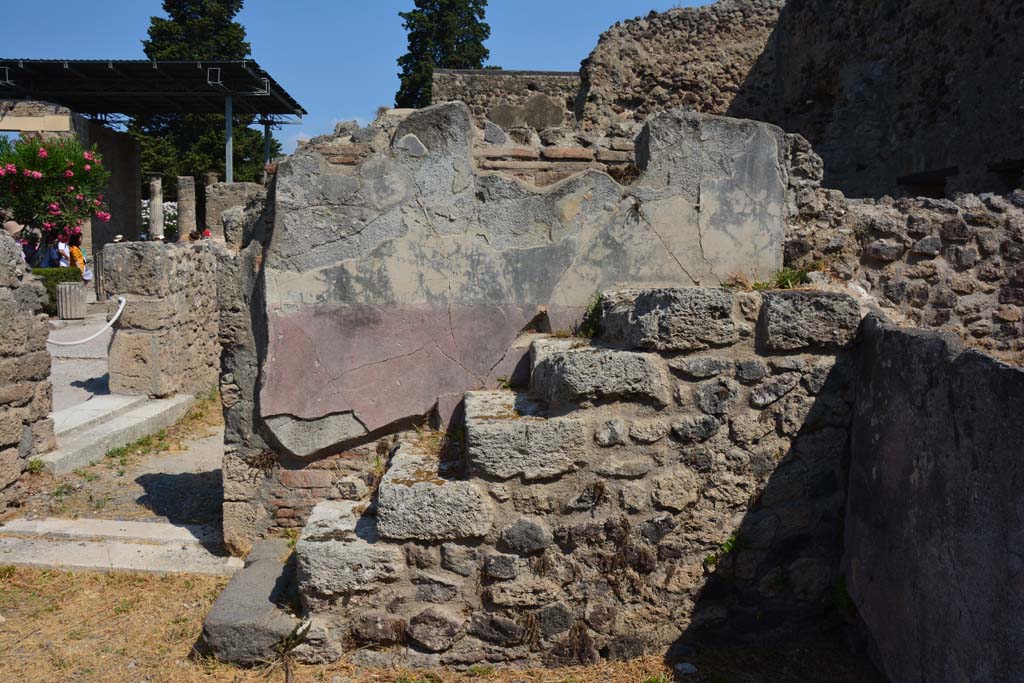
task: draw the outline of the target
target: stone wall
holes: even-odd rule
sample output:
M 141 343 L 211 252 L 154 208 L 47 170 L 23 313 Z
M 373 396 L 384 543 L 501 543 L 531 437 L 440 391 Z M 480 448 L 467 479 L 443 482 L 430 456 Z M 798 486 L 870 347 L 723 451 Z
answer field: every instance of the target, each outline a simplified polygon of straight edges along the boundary
M 786 264 L 803 267 L 817 260 L 828 265 L 834 274 L 865 294 L 890 317 L 902 324 L 954 333 L 966 343 L 1001 358 L 1019 363 L 1024 362 L 1024 191 L 1016 191 L 1005 196 L 960 194 L 952 200 L 921 198 L 846 200 L 836 192 L 810 188 L 797 212 L 787 237 Z
M 732 293 L 726 289 L 627 290 L 604 295 L 598 340 L 537 338 L 532 345 L 528 388 L 466 393 L 464 442 L 456 435 L 447 444 L 428 436 L 399 441 L 373 498 L 350 491 L 315 507 L 297 544 L 299 592 L 313 623 L 308 640 L 295 653 L 312 660 L 333 659 L 352 647 L 405 645 L 392 651 L 359 650 L 353 657 L 364 664 L 465 665 L 479 662 L 564 664 L 635 657 L 694 639 L 700 634 L 781 635 L 818 624 L 836 585 L 846 478 L 849 358 L 843 350 L 861 322 L 858 306 L 850 296 L 815 292 Z
M 233 367 L 231 381 L 222 380 L 223 396 L 242 396 L 237 422 L 229 412 L 229 448 L 238 443 L 238 457 L 225 464 L 225 476 L 251 482 L 226 499 L 232 508 L 229 535 L 240 549 L 269 527 L 301 526 L 312 506 L 374 460 L 379 439 L 425 423 L 449 424 L 465 390 L 492 388 L 499 378 L 522 375 L 531 331 L 572 332 L 598 290 L 623 285 L 717 285 L 735 271 L 765 278 L 781 266 L 788 189 L 787 138 L 773 127 L 675 111 L 652 120 L 636 154 L 644 174 L 627 188 L 597 169 L 578 169 L 559 182 L 541 189 L 518 181 L 515 170 L 492 170 L 484 162 L 495 147 L 474 138 L 472 120 L 463 104 L 451 104 L 385 116 L 373 126 L 311 141 L 280 165 L 262 222 L 260 250 L 241 270 L 250 273 L 246 293 L 228 298 L 255 302 L 241 337 L 224 340 L 224 368 Z
M 504 127 L 510 127 L 516 120 L 521 125 L 529 125 L 538 130 L 545 128 L 574 124 L 575 99 L 581 85 L 578 72 L 517 71 L 495 70 L 456 70 L 434 69 L 432 85 L 432 104 L 454 101 L 464 102 L 480 125 L 487 120 L 495 121 Z M 539 95 L 544 98 L 534 100 Z
M 1024 662 L 1024 625 L 1019 542 L 1024 532 L 1024 499 L 1021 495 L 1021 446 L 1024 436 L 1020 407 L 1024 402 L 1024 371 L 963 347 L 953 337 L 897 328 L 871 318 L 865 324 L 856 370 L 857 398 L 852 425 L 850 482 L 846 513 L 844 569 L 848 591 L 871 637 L 876 662 L 891 681 L 951 680 L 1009 681 L 1017 678 Z
M 678 8 L 618 23 L 600 36 L 598 44 L 582 64 L 581 74 L 582 87 L 577 102 L 577 114 L 583 128 L 604 130 L 615 124 L 643 122 L 650 114 L 682 105 L 704 113 L 725 114 L 742 118 L 759 118 L 748 114 L 760 111 L 766 88 L 752 89 L 747 82 L 751 70 L 761 57 L 778 17 L 783 0 L 721 0 L 709 6 Z
M 210 229 L 213 239 L 221 242 L 225 241 L 224 223 L 221 216 L 227 210 L 238 207 L 245 207 L 251 202 L 262 202 L 265 196 L 265 188 L 258 183 L 244 182 L 225 183 L 218 182 L 205 186 L 205 222 L 204 227 Z
M 772 122 L 808 138 L 826 161 L 826 184 L 853 196 L 877 197 L 900 190 L 910 195 L 944 191 L 1006 192 L 1019 187 L 1024 166 L 1024 131 L 1018 123 L 1024 102 L 1024 52 L 1019 47 L 1019 37 L 1024 31 L 1024 10 L 1016 0 L 911 0 L 896 3 L 885 0 L 790 0 L 782 11 L 771 45 L 743 91 L 769 88 L 774 98 L 759 98 L 764 108 L 740 107 L 735 114 Z
M 596 48 L 582 65 L 578 116 L 583 127 L 592 131 L 640 121 L 653 112 L 681 105 L 700 111 L 769 122 L 808 138 L 825 161 L 825 184 L 855 197 L 879 197 L 890 194 L 941 196 L 958 192 L 1008 192 L 1021 186 L 1024 163 L 1024 133 L 1018 123 L 1024 100 L 1024 86 L 1019 77 L 1024 61 L 1017 38 L 1024 30 L 1024 14 L 1016 0 L 935 2 L 923 0 L 895 3 L 885 0 L 722 0 L 706 7 L 675 9 L 618 24 L 602 35 Z
M 32 458 L 55 448 L 54 424 L 48 416 L 52 407 L 52 389 L 50 381 L 51 357 L 46 345 L 49 328 L 45 314 L 38 313 L 47 297 L 42 284 L 28 274 L 22 260 L 20 246 L 4 232 L 0 236 L 0 506 L 4 506 L 18 495 L 18 481 Z
M 115 327 L 109 350 L 110 389 L 113 393 L 162 397 L 182 393 L 198 394 L 216 388 L 220 358 L 218 343 L 217 263 L 222 247 L 209 242 L 165 244 L 153 242 L 113 243 L 104 248 L 109 316 L 117 309 L 117 297 L 124 296 L 128 302 Z

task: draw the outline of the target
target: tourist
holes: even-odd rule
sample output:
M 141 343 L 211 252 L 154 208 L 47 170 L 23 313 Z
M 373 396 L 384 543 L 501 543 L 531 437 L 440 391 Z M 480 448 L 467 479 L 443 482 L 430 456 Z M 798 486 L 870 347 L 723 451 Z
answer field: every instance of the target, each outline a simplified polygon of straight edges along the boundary
M 24 226 L 12 220 L 4 222 L 3 227 L 6 232 L 17 242 L 21 243 L 20 236 L 23 230 Z M 27 262 L 27 259 L 23 249 L 22 256 L 23 261 Z
M 76 234 L 71 236 L 69 243 L 69 249 L 70 261 L 73 267 L 77 268 L 81 271 L 83 281 L 87 283 L 92 279 L 92 270 L 87 266 L 85 254 L 81 247 L 81 235 Z
M 59 237 L 56 244 L 57 256 L 57 262 L 56 267 L 61 267 L 63 268 L 70 267 L 70 251 L 69 244 Z

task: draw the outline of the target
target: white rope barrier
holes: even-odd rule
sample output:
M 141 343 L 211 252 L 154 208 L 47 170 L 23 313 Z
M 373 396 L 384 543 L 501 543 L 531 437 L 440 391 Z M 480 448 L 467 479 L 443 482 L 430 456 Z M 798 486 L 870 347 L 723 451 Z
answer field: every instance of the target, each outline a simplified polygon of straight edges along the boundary
M 114 324 L 123 311 L 126 305 L 126 299 L 122 295 L 119 299 L 119 307 L 115 314 L 107 324 L 94 334 L 84 339 L 71 342 L 64 342 L 48 339 L 46 343 L 62 346 L 71 346 L 83 344 L 97 338 Z

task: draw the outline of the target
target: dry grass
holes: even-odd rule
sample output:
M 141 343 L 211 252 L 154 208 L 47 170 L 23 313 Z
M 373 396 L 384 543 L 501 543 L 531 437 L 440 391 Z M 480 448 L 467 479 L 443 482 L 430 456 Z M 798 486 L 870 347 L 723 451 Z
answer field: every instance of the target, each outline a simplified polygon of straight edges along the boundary
M 259 669 L 240 669 L 194 655 L 193 648 L 201 633 L 203 617 L 227 580 L 222 578 L 62 572 L 0 567 L 0 612 L 6 620 L 0 628 L 0 680 L 27 683 L 71 681 L 87 683 L 285 683 L 285 671 L 280 661 Z M 791 646 L 706 649 L 692 660 L 701 672 L 683 680 L 695 683 L 750 683 L 763 680 L 775 683 L 826 680 L 837 683 L 880 681 L 862 661 L 852 658 L 837 641 L 825 641 Z M 322 666 L 293 666 L 294 683 L 466 683 L 474 680 L 495 683 L 660 683 L 674 680 L 658 656 L 628 662 L 549 670 L 502 671 L 482 666 L 466 672 L 359 669 L 345 662 Z

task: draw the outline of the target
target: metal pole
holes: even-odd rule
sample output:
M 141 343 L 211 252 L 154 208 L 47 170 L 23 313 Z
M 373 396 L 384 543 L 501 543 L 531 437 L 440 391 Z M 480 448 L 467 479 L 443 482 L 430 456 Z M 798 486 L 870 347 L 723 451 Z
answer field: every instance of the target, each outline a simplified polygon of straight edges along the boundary
M 231 95 L 227 95 L 225 99 L 225 132 L 226 136 L 225 149 L 225 182 L 229 183 L 233 183 L 233 103 Z
M 264 163 L 269 165 L 270 159 L 271 147 L 270 126 L 269 122 L 264 122 Z

